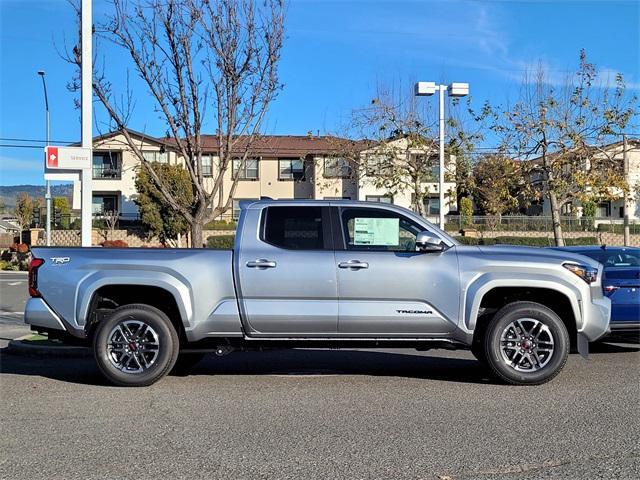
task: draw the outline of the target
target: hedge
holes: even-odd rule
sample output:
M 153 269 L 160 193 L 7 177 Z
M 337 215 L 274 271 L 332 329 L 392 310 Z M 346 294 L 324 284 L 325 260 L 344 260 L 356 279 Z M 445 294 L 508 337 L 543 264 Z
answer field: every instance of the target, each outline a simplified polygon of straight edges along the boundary
M 612 224 L 600 223 L 597 228 L 598 232 L 609 232 L 619 234 L 624 234 L 624 224 Z M 640 234 L 640 224 L 636 223 L 629 225 L 630 234 Z
M 490 238 L 478 238 L 457 236 L 454 238 L 464 245 L 506 245 L 529 246 L 543 247 L 554 246 L 553 239 L 545 237 L 517 237 L 501 236 Z M 564 239 L 567 246 L 575 245 L 598 245 L 599 243 L 596 237 L 581 237 L 577 238 Z
M 204 229 L 209 230 L 234 230 L 235 232 L 237 226 L 236 222 L 232 221 L 228 222 L 223 220 L 214 220 L 204 225 Z
M 232 249 L 234 245 L 235 237 L 234 235 L 221 235 L 219 236 L 208 236 L 206 244 L 207 248 L 216 249 Z

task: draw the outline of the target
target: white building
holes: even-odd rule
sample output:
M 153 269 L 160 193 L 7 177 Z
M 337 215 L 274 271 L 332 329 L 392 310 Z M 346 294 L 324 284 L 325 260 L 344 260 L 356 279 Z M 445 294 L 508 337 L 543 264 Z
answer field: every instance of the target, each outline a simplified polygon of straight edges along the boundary
M 258 138 L 252 146 L 251 153 L 239 175 L 239 181 L 234 195 L 233 208 L 225 217 L 238 217 L 240 201 L 270 197 L 276 199 L 304 198 L 309 199 L 354 199 L 374 201 L 388 201 L 408 208 L 412 207 L 413 199 L 410 189 L 391 191 L 376 186 L 374 172 L 354 166 L 355 162 L 342 155 L 346 144 L 360 152 L 360 162 L 366 162 L 378 152 L 371 143 L 353 142 L 334 137 L 309 135 L 298 136 L 269 135 Z M 107 211 L 119 212 L 122 219 L 135 219 L 137 215 L 135 179 L 141 162 L 130 149 L 122 133 L 112 132 L 94 138 L 93 165 L 93 213 L 97 216 Z M 143 155 L 151 161 L 181 163 L 182 159 L 170 141 L 129 130 L 129 134 L 137 142 Z M 205 135 L 202 139 L 204 176 L 214 181 L 216 164 L 217 136 Z M 428 193 L 425 203 L 427 215 L 435 219 L 438 213 L 438 169 L 431 172 L 430 181 L 421 185 L 422 191 Z M 407 155 L 433 155 L 434 152 L 425 152 L 415 149 L 406 149 L 405 140 L 400 139 L 390 143 L 397 143 L 398 151 L 405 149 Z M 232 171 L 237 172 L 235 166 L 226 172 L 223 184 L 223 196 L 232 187 Z M 80 209 L 80 185 L 74 184 L 73 209 Z M 455 188 L 455 183 L 448 183 L 444 186 L 447 191 Z M 449 161 L 447 165 L 454 168 L 455 161 Z M 445 203 L 445 212 L 449 212 L 450 206 Z

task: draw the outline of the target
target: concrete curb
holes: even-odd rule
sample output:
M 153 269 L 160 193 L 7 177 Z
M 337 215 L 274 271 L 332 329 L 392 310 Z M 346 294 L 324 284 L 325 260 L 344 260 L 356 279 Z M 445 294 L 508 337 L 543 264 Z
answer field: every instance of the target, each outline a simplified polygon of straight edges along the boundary
M 74 358 L 86 358 L 92 356 L 91 350 L 87 347 L 66 345 L 56 346 L 48 346 L 36 345 L 23 341 L 31 335 L 27 335 L 10 341 L 5 350 L 9 354 L 22 356 L 43 357 Z

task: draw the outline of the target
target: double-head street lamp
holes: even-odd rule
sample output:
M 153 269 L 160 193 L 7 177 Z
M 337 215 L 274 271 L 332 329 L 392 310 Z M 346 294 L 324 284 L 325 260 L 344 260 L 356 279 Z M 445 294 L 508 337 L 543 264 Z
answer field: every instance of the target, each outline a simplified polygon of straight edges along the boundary
M 51 239 L 51 201 L 50 180 L 45 180 L 46 188 L 45 198 L 46 208 L 46 224 L 45 228 L 46 232 L 46 245 L 50 247 Z M 43 86 L 45 103 L 46 121 L 46 145 L 49 146 L 50 142 L 50 117 L 48 99 L 45 77 L 45 71 L 40 70 L 36 73 L 41 77 Z
M 463 97 L 469 94 L 469 83 L 452 83 L 449 85 L 438 85 L 434 82 L 417 82 L 415 86 L 415 96 L 432 96 L 437 90 L 439 93 L 439 226 L 443 231 L 445 226 L 444 215 L 444 180 L 445 160 L 444 143 L 445 139 L 444 106 L 444 95 L 446 91 L 450 97 Z

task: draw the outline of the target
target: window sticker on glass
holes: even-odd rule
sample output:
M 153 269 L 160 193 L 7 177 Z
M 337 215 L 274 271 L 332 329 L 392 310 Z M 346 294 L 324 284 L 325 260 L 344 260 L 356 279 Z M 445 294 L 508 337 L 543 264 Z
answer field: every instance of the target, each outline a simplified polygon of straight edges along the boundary
M 354 225 L 354 245 L 399 246 L 399 218 L 364 218 L 356 217 Z

